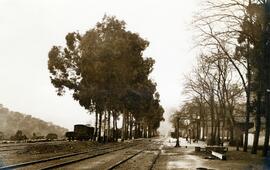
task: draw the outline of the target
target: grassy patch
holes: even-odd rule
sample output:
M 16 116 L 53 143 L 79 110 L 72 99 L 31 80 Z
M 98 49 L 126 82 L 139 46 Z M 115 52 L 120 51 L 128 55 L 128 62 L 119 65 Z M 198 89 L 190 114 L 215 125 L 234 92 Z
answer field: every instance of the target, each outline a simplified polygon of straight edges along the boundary
M 102 145 L 96 142 L 86 141 L 81 142 L 79 141 L 74 141 L 76 142 L 72 142 L 54 143 L 43 143 L 32 145 L 26 146 L 23 151 L 18 151 L 18 154 L 40 154 L 49 153 L 68 152 L 73 152 L 86 151 L 95 146 Z

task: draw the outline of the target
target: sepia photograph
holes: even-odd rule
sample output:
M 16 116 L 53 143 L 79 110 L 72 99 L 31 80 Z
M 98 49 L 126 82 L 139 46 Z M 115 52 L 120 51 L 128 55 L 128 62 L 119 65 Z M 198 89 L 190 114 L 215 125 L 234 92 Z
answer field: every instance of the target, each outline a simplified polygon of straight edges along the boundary
M 270 129 L 270 0 L 135 0 L 0 0 L 0 170 L 137 170 L 270 170 L 270 149 L 269 145 Z

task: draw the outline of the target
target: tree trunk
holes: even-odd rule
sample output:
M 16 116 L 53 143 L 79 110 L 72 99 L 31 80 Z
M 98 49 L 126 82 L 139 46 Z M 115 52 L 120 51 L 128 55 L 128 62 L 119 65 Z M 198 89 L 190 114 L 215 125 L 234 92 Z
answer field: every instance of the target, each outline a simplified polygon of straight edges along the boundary
M 145 124 L 143 127 L 144 136 L 143 134 L 144 138 L 147 138 L 147 126 Z
M 119 135 L 120 135 L 118 130 L 117 123 L 117 117 L 115 118 L 115 122 L 116 136 L 116 141 L 118 142 Z
M 128 114 L 129 113 L 125 114 L 125 118 L 126 116 L 125 121 L 125 140 L 129 139 L 128 138 L 129 133 L 128 132 L 129 119 L 128 116 L 129 118 Z
M 225 133 L 225 112 L 224 110 L 222 121 L 222 143 L 224 143 Z
M 263 156 L 266 157 L 268 153 L 269 147 L 269 140 L 270 122 L 270 108 L 269 110 L 270 104 L 269 98 L 270 82 L 269 76 L 270 70 L 270 58 L 269 35 L 269 15 L 270 11 L 269 10 L 270 2 L 267 0 L 265 4 L 264 5 L 264 10 L 265 14 L 264 15 L 268 17 L 265 17 L 263 28 L 264 28 L 262 36 L 263 41 L 264 45 L 263 49 L 264 57 L 264 68 L 263 66 L 264 73 L 264 77 L 265 87 L 264 91 L 265 97 L 265 115 L 266 121 L 265 134 L 265 138 L 263 150 Z
M 209 135 L 209 131 L 208 127 L 209 129 L 208 125 L 208 121 L 207 120 L 206 122 L 206 131 L 205 132 L 207 140 L 210 140 L 208 139 Z M 207 118 L 206 116 L 206 121 L 207 119 Z
M 269 140 L 270 126 L 270 122 L 269 118 L 270 120 L 269 110 L 270 112 L 269 108 L 270 104 L 269 98 L 269 94 L 270 93 L 266 92 L 266 98 L 265 100 L 266 104 L 265 109 L 266 121 L 265 134 L 265 138 L 263 152 L 263 156 L 266 157 L 267 157 L 268 152 L 269 148 Z
M 219 146 L 220 142 L 220 121 L 218 117 L 217 130 L 217 143 Z
M 107 121 L 108 119 L 107 126 L 107 141 L 105 142 L 110 142 L 111 140 L 111 132 L 110 134 L 111 131 L 110 127 L 111 129 L 110 125 L 111 121 L 110 123 L 111 118 L 110 120 L 111 115 L 111 111 L 108 111 L 108 116 Z
M 213 145 L 214 143 L 214 137 L 215 139 L 214 132 L 214 97 L 212 93 L 211 97 L 210 101 L 211 99 L 210 113 L 211 111 L 211 134 L 210 145 Z
M 132 114 L 130 112 L 130 120 L 129 127 L 130 125 L 129 130 L 130 128 L 129 135 L 129 139 L 132 139 L 132 132 L 133 124 L 132 126 L 133 121 L 132 118 Z
M 138 137 L 138 125 L 136 119 L 134 122 L 134 127 L 135 125 L 134 129 L 135 127 L 134 138 L 135 139 L 139 138 Z
M 255 119 L 256 123 L 255 122 L 256 126 L 255 133 L 253 143 L 252 149 L 251 153 L 254 154 L 258 153 L 257 152 L 259 137 L 261 125 L 261 96 L 260 92 L 258 93 L 257 94 L 257 100 L 256 104 L 257 110 Z
M 114 143 L 116 136 L 115 129 L 116 131 L 115 126 L 115 117 L 113 112 L 112 115 L 112 120 L 113 118 L 112 122 L 113 120 L 112 134 L 112 140 Z
M 227 129 L 226 137 L 227 141 L 229 141 L 230 133 L 231 132 Z
M 217 120 L 215 120 L 214 127 L 213 141 L 214 146 L 215 145 L 217 141 L 216 138 L 217 140 L 217 133 L 218 125 Z
M 247 58 L 247 78 L 246 95 L 246 119 L 245 132 L 245 136 L 243 150 L 245 152 L 247 152 L 248 140 L 249 125 L 250 115 L 250 104 L 251 106 L 250 100 L 250 96 L 251 88 L 250 90 L 251 75 L 250 60 L 249 56 L 250 50 L 250 43 L 248 38 L 247 47 L 247 55 L 249 55 L 245 58 Z M 249 19 L 251 18 L 249 15 Z
M 98 131 L 98 124 L 97 126 L 98 122 L 98 114 L 96 110 L 95 112 L 95 131 L 93 140 L 96 141 L 97 139 L 97 131 L 98 133 L 97 129 Z
M 105 113 L 107 113 L 105 110 L 104 115 L 104 121 L 103 130 L 104 128 L 103 135 L 103 141 L 105 144 L 107 140 L 105 139 L 107 138 L 106 135 L 106 130 L 107 132 L 106 125 L 107 120 L 106 116 L 107 114 Z
M 142 137 L 141 128 L 141 124 L 142 123 L 138 122 L 138 137 L 141 138 Z
M 230 129 L 230 143 L 233 144 L 235 143 L 234 136 L 234 128 L 231 124 Z
M 243 150 L 245 152 L 247 152 L 248 138 L 248 133 L 249 129 L 248 125 L 249 127 L 250 113 L 250 90 L 249 86 L 250 86 L 248 83 L 247 88 L 248 86 L 248 91 L 246 93 L 247 97 L 245 98 L 247 98 L 246 101 L 247 99 L 246 103 L 247 101 L 246 106 L 246 118 L 245 133 L 244 145 Z M 250 83 L 249 79 L 248 82 Z M 249 70 L 248 72 L 250 72 Z
M 202 138 L 201 138 L 204 142 L 205 138 L 204 135 L 205 137 L 205 121 L 203 117 L 202 122 Z
M 122 143 L 123 142 L 125 138 L 125 118 L 126 120 L 125 111 L 123 114 L 122 125 L 121 138 Z
M 101 142 L 101 134 L 102 120 L 102 112 L 99 112 L 99 125 L 98 138 L 98 142 Z
M 197 123 L 197 129 L 196 140 L 198 141 L 200 137 L 200 123 L 198 118 Z

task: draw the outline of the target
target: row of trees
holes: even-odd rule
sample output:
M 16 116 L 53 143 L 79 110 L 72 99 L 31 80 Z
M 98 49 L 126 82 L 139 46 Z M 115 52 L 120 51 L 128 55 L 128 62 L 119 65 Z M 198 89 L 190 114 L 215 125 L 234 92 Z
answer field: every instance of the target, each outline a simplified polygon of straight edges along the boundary
M 35 140 L 45 139 L 50 140 L 54 140 L 58 138 L 58 135 L 54 133 L 49 133 L 46 135 L 46 139 L 44 136 L 37 136 L 36 133 L 33 133 L 32 137 L 29 137 L 30 139 Z M 23 131 L 19 130 L 18 130 L 15 135 L 12 136 L 11 135 L 10 140 L 14 140 L 18 141 L 27 140 L 28 138 L 24 133 L 23 135 Z
M 201 106 L 207 104 L 209 108 L 209 114 L 211 125 L 211 140 L 215 143 L 216 134 L 215 134 L 215 128 L 220 128 L 219 124 L 223 124 L 221 128 L 227 123 L 230 128 L 236 127 L 236 116 L 242 112 L 237 111 L 243 103 L 245 107 L 244 112 L 245 123 L 244 130 L 245 135 L 244 142 L 243 151 L 247 151 L 249 126 L 250 124 L 250 116 L 255 115 L 255 136 L 251 153 L 257 153 L 259 135 L 261 128 L 261 117 L 265 118 L 265 138 L 263 150 L 263 156 L 267 156 L 269 145 L 270 115 L 269 111 L 270 105 L 269 93 L 270 85 L 270 45 L 269 40 L 270 6 L 270 2 L 265 0 L 245 0 L 241 1 L 235 0 L 223 1 L 211 0 L 204 3 L 204 10 L 195 19 L 194 24 L 198 32 L 198 45 L 202 53 L 198 68 L 199 72 L 195 80 L 188 80 L 187 90 L 197 94 L 193 99 L 197 101 L 202 101 Z M 244 91 L 245 100 L 241 97 Z M 230 137 L 233 139 L 232 132 Z
M 235 144 L 239 139 L 235 139 L 237 131 L 235 132 L 236 122 L 243 118 L 244 112 L 242 103 L 244 99 L 242 96 L 244 91 L 238 79 L 235 79 L 234 68 L 226 58 L 218 60 L 215 56 L 205 56 L 201 55 L 199 59 L 197 68 L 186 78 L 185 89 L 184 93 L 188 96 L 188 101 L 184 103 L 180 110 L 175 113 L 172 118 L 172 121 L 176 128 L 177 119 L 180 119 L 180 128 L 186 131 L 185 133 L 196 140 L 200 139 L 204 140 L 207 138 L 209 144 L 211 145 L 223 143 L 225 140 L 229 140 L 231 144 Z
M 114 17 L 104 16 L 101 22 L 98 22 L 95 27 L 89 30 L 83 35 L 77 32 L 68 33 L 66 37 L 66 47 L 53 46 L 49 53 L 48 68 L 51 74 L 50 78 L 52 83 L 57 89 L 58 95 L 63 95 L 66 89 L 72 91 L 74 99 L 82 106 L 91 113 L 95 113 L 95 137 L 98 141 L 102 141 L 102 129 L 104 129 L 103 140 L 105 141 L 117 139 L 117 132 L 118 127 L 117 123 L 120 117 L 122 118 L 122 132 L 121 134 L 122 140 L 134 137 L 147 136 L 149 137 L 155 134 L 158 127 L 163 118 L 163 109 L 159 102 L 159 95 L 156 91 L 156 85 L 148 76 L 153 71 L 154 60 L 151 58 L 143 58 L 143 51 L 148 47 L 149 42 L 143 39 L 137 34 L 126 30 L 124 21 L 120 21 Z

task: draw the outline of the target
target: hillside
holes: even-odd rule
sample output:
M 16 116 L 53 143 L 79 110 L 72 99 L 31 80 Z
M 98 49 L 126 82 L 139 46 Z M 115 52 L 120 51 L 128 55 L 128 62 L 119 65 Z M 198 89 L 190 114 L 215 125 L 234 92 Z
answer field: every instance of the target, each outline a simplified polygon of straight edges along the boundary
M 40 119 L 32 117 L 31 115 L 27 115 L 22 113 L 11 111 L 7 108 L 5 108 L 1 103 L 0 105 L 0 132 L 3 132 L 5 140 L 6 139 L 8 139 L 13 135 L 19 130 L 20 130 L 28 137 L 26 138 L 30 138 L 32 137 L 34 132 L 37 136 L 45 136 L 49 133 L 55 133 L 60 137 L 64 136 L 65 132 L 69 130 L 66 129 L 48 122 L 46 122 Z

